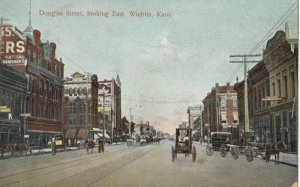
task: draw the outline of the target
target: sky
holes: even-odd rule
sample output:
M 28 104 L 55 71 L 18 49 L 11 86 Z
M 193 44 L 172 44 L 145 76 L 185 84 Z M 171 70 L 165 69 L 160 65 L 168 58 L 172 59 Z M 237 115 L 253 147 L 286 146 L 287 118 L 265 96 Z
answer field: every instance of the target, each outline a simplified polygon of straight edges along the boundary
M 290 38 L 298 38 L 298 5 L 296 0 L 154 0 L 31 0 L 31 24 L 33 28 L 41 31 L 41 38 L 43 42 L 48 40 L 57 44 L 56 58 L 62 58 L 65 68 L 65 76 L 69 76 L 75 72 L 90 72 L 98 75 L 98 80 L 111 79 L 119 75 L 122 85 L 122 116 L 129 118 L 130 108 L 135 122 L 142 120 L 147 121 L 157 129 L 165 132 L 174 133 L 177 126 L 184 121 L 188 121 L 187 112 L 188 106 L 202 105 L 202 101 L 216 84 L 225 85 L 228 81 L 232 86 L 236 81 L 236 77 L 239 76 L 239 81 L 243 80 L 243 68 L 237 69 L 240 65 L 229 62 L 233 60 L 242 60 L 228 57 L 234 54 L 261 54 L 266 45 L 267 40 L 272 38 L 277 30 L 284 30 L 285 23 L 289 22 Z M 12 24 L 22 31 L 29 25 L 30 0 L 0 0 L 0 16 L 10 20 L 4 23 Z M 108 17 L 102 16 L 88 16 L 88 12 L 102 14 L 109 12 Z M 79 12 L 79 16 L 68 16 L 67 12 Z M 112 16 L 112 12 L 123 12 L 123 16 Z M 140 17 L 131 16 L 130 12 L 140 12 Z M 254 60 L 260 60 L 260 56 Z

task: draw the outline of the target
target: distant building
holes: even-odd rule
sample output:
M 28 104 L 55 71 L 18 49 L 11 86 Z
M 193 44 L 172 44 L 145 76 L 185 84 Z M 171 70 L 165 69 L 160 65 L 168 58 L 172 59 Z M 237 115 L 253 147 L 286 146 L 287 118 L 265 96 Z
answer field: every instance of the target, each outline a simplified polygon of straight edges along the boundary
M 230 84 L 228 84 L 225 86 L 220 86 L 217 82 L 215 86 L 207 95 L 202 102 L 204 105 L 204 109 L 202 114 L 204 135 L 208 135 L 210 132 L 219 131 L 228 131 L 232 133 L 235 141 L 239 141 L 238 124 L 238 115 L 237 96 L 236 92 Z
M 199 106 L 189 106 L 187 110 L 188 118 L 188 125 L 189 127 L 194 129 L 195 130 L 199 128 L 200 128 L 200 123 L 198 127 L 198 124 L 194 124 L 195 120 L 200 116 L 201 116 L 201 107 Z
M 103 127 L 103 123 L 105 123 L 105 128 L 110 136 L 112 137 L 117 136 L 122 136 L 121 119 L 121 84 L 118 74 L 116 80 L 115 79 L 109 80 L 99 81 L 98 98 L 98 106 L 99 118 L 101 126 L 101 128 Z M 105 116 L 105 118 L 103 121 L 103 116 Z

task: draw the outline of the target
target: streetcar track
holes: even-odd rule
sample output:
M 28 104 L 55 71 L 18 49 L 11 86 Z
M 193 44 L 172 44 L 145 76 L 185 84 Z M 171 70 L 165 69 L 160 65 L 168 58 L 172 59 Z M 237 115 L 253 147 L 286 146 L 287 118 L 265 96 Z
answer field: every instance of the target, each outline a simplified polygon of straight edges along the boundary
M 131 163 L 138 159 L 143 157 L 150 152 L 155 150 L 159 148 L 161 146 L 158 146 L 153 149 L 151 149 L 147 151 L 140 156 L 138 156 L 132 160 L 129 160 L 129 162 L 125 163 L 118 167 L 117 167 L 111 171 L 104 175 L 99 177 L 98 180 L 96 180 L 93 182 L 87 185 L 88 186 L 90 186 L 98 182 L 105 177 L 113 173 L 118 170 L 127 166 Z
M 132 149 L 127 147 L 128 148 L 118 149 L 118 150 L 107 153 L 104 153 L 102 157 L 98 157 L 100 156 L 97 154 L 93 155 L 89 157 L 81 157 L 77 159 L 75 159 L 65 162 L 59 162 L 55 164 L 45 166 L 37 168 L 30 169 L 16 173 L 15 173 L 8 175 L 4 176 L 0 176 L 0 179 L 3 179 L 19 175 L 24 174 L 22 173 L 32 172 L 44 169 L 55 167 L 62 164 L 68 164 L 74 162 L 87 160 L 85 161 L 91 161 L 99 159 L 102 159 L 107 157 L 113 154 L 124 151 Z M 84 163 L 79 163 L 82 164 Z M 78 164 L 77 162 L 76 164 Z M 96 157 L 98 158 L 95 158 Z
M 20 176 L 19 180 L 16 180 L 10 181 L 0 185 L 0 186 L 4 186 L 23 183 L 21 182 L 24 181 L 29 181 L 30 180 L 40 176 L 43 176 L 54 173 L 58 171 L 57 169 L 46 172 L 42 172 L 41 174 L 37 175 L 33 175 L 30 177 L 26 177 L 26 179 L 24 180 L 24 176 L 23 174 L 33 173 L 37 171 L 45 169 L 54 168 L 58 166 L 64 168 L 64 169 L 68 168 L 77 167 L 86 163 L 95 161 L 96 160 L 102 160 L 115 154 L 121 152 L 125 152 L 129 151 L 133 149 L 140 148 L 146 149 L 149 146 L 145 147 L 141 147 L 131 146 L 132 147 L 128 147 L 109 152 L 110 153 L 105 153 L 100 157 L 99 158 L 99 154 L 92 155 L 88 157 L 81 157 L 77 159 L 73 159 L 66 162 L 60 161 L 54 164 L 48 165 L 42 167 L 24 170 L 19 172 L 0 177 L 0 179 L 8 179 L 13 177 Z M 142 157 L 146 154 L 152 150 L 156 150 L 154 149 L 149 149 L 151 150 L 147 151 L 140 156 L 138 156 L 132 160 L 131 160 L 127 163 L 123 164 L 122 166 L 118 167 L 112 171 L 100 178 L 101 179 L 106 176 L 123 167 L 124 167 L 132 162 L 137 159 Z M 69 176 L 65 178 L 60 180 L 61 181 L 79 174 L 77 173 L 74 174 Z M 72 164 L 67 167 L 63 165 L 68 165 L 66 164 Z M 57 183 L 57 181 L 53 183 L 53 184 Z M 94 183 L 98 182 L 99 181 L 95 181 Z M 23 180 L 22 181 L 22 176 L 23 176 Z M 92 185 L 93 183 L 89 184 Z

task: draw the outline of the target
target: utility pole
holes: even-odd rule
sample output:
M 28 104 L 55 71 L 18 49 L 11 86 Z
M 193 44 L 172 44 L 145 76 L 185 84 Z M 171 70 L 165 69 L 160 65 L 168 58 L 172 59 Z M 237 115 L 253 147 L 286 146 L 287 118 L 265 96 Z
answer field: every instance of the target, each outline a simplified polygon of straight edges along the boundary
M 88 103 L 89 93 L 89 78 L 92 73 L 88 72 L 85 72 L 86 76 L 87 76 L 86 79 L 87 88 L 86 93 L 86 104 L 85 119 L 85 125 L 86 137 L 87 139 L 88 133 L 88 111 L 89 107 Z
M 243 63 L 244 65 L 244 127 L 245 137 L 244 141 L 246 145 L 248 144 L 249 140 L 250 131 L 249 126 L 249 119 L 248 102 L 248 95 L 247 78 L 247 63 L 256 63 L 260 61 L 250 60 L 247 61 L 247 57 L 258 57 L 262 55 L 258 54 L 246 54 L 242 55 L 238 54 L 240 55 L 230 55 L 230 57 L 237 57 L 241 58 L 242 56 L 243 60 L 241 61 L 230 61 L 230 63 Z
M 103 140 L 105 143 L 105 91 L 102 89 L 101 89 L 103 93 L 103 101 L 102 105 L 103 109 L 102 116 L 103 114 Z
M 131 112 L 132 108 L 130 108 L 130 120 L 129 131 L 129 135 L 131 139 L 131 126 L 132 122 L 133 118 L 132 120 L 132 116 Z

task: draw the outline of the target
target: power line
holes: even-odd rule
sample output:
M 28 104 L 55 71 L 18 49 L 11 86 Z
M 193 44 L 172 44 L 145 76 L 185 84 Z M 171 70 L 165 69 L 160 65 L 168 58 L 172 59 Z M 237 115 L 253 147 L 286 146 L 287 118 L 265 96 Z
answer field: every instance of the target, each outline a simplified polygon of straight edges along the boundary
M 269 36 L 271 34 L 275 31 L 272 30 L 276 30 L 290 15 L 298 8 L 296 6 L 295 9 L 293 9 L 291 13 L 278 25 L 278 24 L 288 13 L 293 7 L 296 3 L 297 2 L 293 3 L 290 7 L 280 18 L 275 24 L 267 33 L 259 42 L 253 49 L 251 49 L 249 53 L 251 53 L 256 50 L 259 46 L 263 44 L 263 43 Z
M 289 8 L 280 18 L 267 33 L 249 52 L 250 53 L 252 53 L 253 52 L 267 40 L 272 33 L 273 35 L 274 30 L 278 29 L 278 27 L 280 27 L 284 21 L 286 21 L 289 16 L 297 9 L 297 5 L 290 13 L 290 10 L 298 3 L 294 2 Z M 230 83 L 241 67 L 241 65 L 240 63 L 234 71 L 229 78 L 227 82 L 229 82 Z

